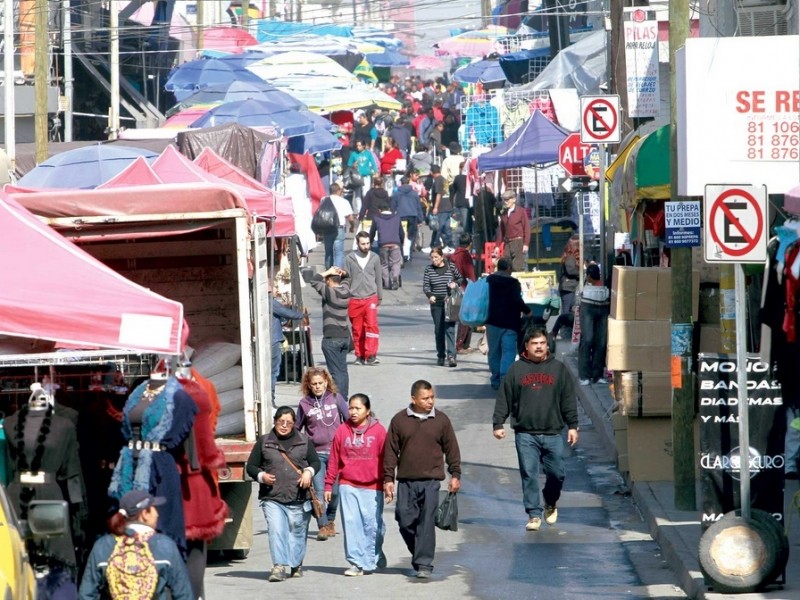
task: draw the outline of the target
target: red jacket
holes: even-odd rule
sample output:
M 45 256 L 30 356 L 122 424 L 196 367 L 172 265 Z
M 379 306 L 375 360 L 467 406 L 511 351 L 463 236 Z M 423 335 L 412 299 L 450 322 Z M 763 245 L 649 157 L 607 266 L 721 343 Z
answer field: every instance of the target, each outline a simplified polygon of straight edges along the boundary
M 468 250 L 463 247 L 458 247 L 450 257 L 450 259 L 455 265 L 463 277 L 462 283 L 462 287 L 466 287 L 468 281 L 475 281 L 476 279 L 473 260 Z
M 331 448 L 325 479 L 325 490 L 330 492 L 338 475 L 339 483 L 355 487 L 379 490 L 383 490 L 384 472 L 384 449 L 387 430 L 374 418 L 369 416 L 365 426 L 354 429 L 349 420 L 337 429 Z
M 514 210 L 509 215 L 508 211 L 504 211 L 500 219 L 500 225 L 498 228 L 496 242 L 498 243 L 507 242 L 521 237 L 524 246 L 528 246 L 530 241 L 530 222 L 525 209 L 519 206 L 515 206 Z

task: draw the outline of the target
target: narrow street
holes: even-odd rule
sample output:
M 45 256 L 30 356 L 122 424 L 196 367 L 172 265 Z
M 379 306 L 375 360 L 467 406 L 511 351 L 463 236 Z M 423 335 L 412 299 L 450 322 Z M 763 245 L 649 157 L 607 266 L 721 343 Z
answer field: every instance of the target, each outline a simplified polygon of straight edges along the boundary
M 420 254 L 403 272 L 403 289 L 387 293 L 379 311 L 381 327 L 380 366 L 350 366 L 351 391 L 368 393 L 378 418 L 387 423 L 393 414 L 407 405 L 411 383 L 421 377 L 435 384 L 437 407 L 446 412 L 454 422 L 461 447 L 463 466 L 462 491 L 459 495 L 459 532 L 437 532 L 437 550 L 433 580 L 422 583 L 408 577 L 410 558 L 397 530 L 392 505 L 385 506 L 387 569 L 374 575 L 353 579 L 341 575 L 346 566 L 341 535 L 324 542 L 315 541 L 316 527 L 312 524 L 303 578 L 278 584 L 267 583 L 267 570 L 271 567 L 265 523 L 259 509 L 255 509 L 255 545 L 246 560 L 212 563 L 206 573 L 206 597 L 213 600 L 269 591 L 288 597 L 310 597 L 324 591 L 328 598 L 349 598 L 355 594 L 383 598 L 434 597 L 441 598 L 539 598 L 543 599 L 630 598 L 684 598 L 625 488 L 612 460 L 606 455 L 591 421 L 582 413 L 580 442 L 567 459 L 567 477 L 556 526 L 545 526 L 537 533 L 526 532 L 513 435 L 500 442 L 491 436 L 491 416 L 494 404 L 485 356 L 477 352 L 460 356 L 457 369 L 436 367 L 432 323 L 428 308 L 421 303 L 421 275 L 428 258 Z M 313 290 L 305 288 L 305 302 L 311 316 L 316 361 L 322 358 L 318 348 L 320 302 Z M 299 399 L 298 387 L 279 383 L 278 402 L 295 405 Z M 321 259 L 312 253 L 312 264 Z

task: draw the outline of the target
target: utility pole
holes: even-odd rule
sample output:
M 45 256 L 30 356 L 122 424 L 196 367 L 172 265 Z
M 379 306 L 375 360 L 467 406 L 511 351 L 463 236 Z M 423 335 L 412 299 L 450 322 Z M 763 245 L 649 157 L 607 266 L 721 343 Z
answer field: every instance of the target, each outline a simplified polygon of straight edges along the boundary
M 35 93 L 34 99 L 35 107 L 34 115 L 36 159 L 37 164 L 46 160 L 48 156 L 48 117 L 47 104 L 49 68 L 48 5 L 48 0 L 36 0 L 35 5 L 35 60 L 34 71 Z
M 695 402 L 690 365 L 692 347 L 691 343 L 681 345 L 674 340 L 692 340 L 692 269 L 691 248 L 671 248 L 672 336 L 673 340 L 672 357 L 673 396 L 672 409 L 673 464 L 674 484 L 674 503 L 676 509 L 687 511 L 696 509 L 694 434 Z M 677 189 L 678 169 L 676 51 L 685 46 L 689 33 L 689 0 L 673 0 L 669 3 L 670 143 L 671 171 L 670 198 L 674 201 L 680 200 Z M 680 377 L 679 385 L 674 385 L 678 373 Z
M 481 4 L 482 26 L 484 27 L 488 26 L 491 22 L 491 13 L 492 11 L 491 0 L 481 0 Z
M 206 15 L 204 6 L 205 2 L 201 0 L 196 3 L 197 14 L 196 12 L 197 39 L 196 48 L 198 52 L 204 49 L 204 29 L 206 21 Z
M 114 140 L 118 138 L 120 127 L 120 91 L 119 78 L 120 74 L 119 53 L 119 22 L 118 0 L 109 0 L 110 58 L 110 102 L 108 128 L 108 136 L 109 140 Z
M 14 60 L 15 54 L 14 31 L 15 18 L 13 0 L 4 0 L 4 98 L 5 102 L 4 111 L 4 134 L 5 150 L 13 173 L 15 166 L 15 112 L 15 91 Z
M 73 141 L 73 85 L 72 39 L 71 6 L 71 0 L 63 0 L 63 30 L 62 34 L 64 54 L 64 93 L 66 101 L 66 105 L 64 113 L 64 141 L 69 142 Z

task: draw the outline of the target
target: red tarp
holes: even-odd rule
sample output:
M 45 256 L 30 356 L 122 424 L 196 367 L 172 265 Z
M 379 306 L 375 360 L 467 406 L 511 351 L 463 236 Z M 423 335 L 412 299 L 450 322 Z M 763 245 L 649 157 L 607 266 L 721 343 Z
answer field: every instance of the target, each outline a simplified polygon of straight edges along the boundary
M 129 281 L 84 252 L 32 215 L 10 196 L 0 193 L 0 272 L 5 285 L 0 285 L 0 334 L 29 338 L 50 340 L 79 347 L 98 347 L 170 354 L 179 354 L 189 334 L 184 321 L 182 304 L 167 299 Z M 78 199 L 91 193 L 84 190 L 71 193 Z

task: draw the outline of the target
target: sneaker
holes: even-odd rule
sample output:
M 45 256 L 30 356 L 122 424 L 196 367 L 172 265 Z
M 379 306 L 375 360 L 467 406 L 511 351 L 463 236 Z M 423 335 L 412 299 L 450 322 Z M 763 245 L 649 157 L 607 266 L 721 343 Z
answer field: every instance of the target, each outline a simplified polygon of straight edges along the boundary
M 451 254 L 455 252 L 455 251 L 452 247 L 446 246 L 442 249 L 442 250 L 444 254 Z
M 544 513 L 544 517 L 545 521 L 548 525 L 553 525 L 557 522 L 558 516 L 558 509 L 554 504 L 553 506 L 545 505 Z
M 528 522 L 526 526 L 526 531 L 537 531 L 540 529 L 542 521 L 540 517 L 531 517 Z
M 445 359 L 442 357 L 437 359 L 437 365 L 440 366 L 444 366 L 445 362 Z
M 588 379 L 582 379 L 579 381 L 579 385 L 582 386 L 587 386 L 591 385 L 591 381 Z
M 302 565 L 300 566 L 291 568 L 290 577 L 293 578 L 299 578 L 303 577 Z
M 365 365 L 366 363 L 364 359 L 365 358 L 357 357 L 356 357 L 353 363 L 355 365 Z
M 274 565 L 272 569 L 268 579 L 269 582 L 281 582 L 286 580 L 287 576 L 283 566 L 279 565 Z
M 384 553 L 382 551 L 381 554 L 378 559 L 377 562 L 377 568 L 382 569 L 387 567 L 388 562 L 386 557 Z
M 421 252 L 425 254 L 430 254 L 431 252 L 431 247 L 421 248 Z
M 605 377 L 601 377 L 594 381 L 596 382 L 593 383 L 605 385 L 609 383 L 609 382 Z
M 364 364 L 371 366 L 379 364 L 380 362 L 379 358 L 375 355 L 370 357 L 366 360 Z
M 344 575 L 348 577 L 353 577 L 362 576 L 364 572 L 360 567 L 353 565 L 344 571 Z
M 448 359 L 448 367 L 450 367 L 452 368 L 457 366 L 457 364 L 456 360 L 454 356 L 450 356 Z
M 421 579 L 430 579 L 432 575 L 432 573 L 430 569 L 426 569 L 422 568 L 416 571 L 416 578 Z

